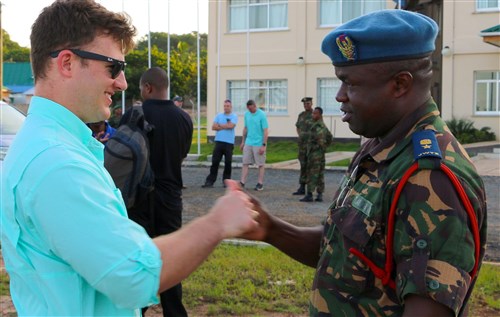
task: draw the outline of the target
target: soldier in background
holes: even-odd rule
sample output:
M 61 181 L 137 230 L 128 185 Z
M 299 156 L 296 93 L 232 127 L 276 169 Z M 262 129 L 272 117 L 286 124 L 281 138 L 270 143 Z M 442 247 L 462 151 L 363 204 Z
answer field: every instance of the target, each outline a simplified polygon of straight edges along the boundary
M 305 187 L 307 180 L 306 170 L 307 158 L 306 151 L 307 153 L 307 145 L 309 137 L 309 132 L 313 123 L 312 115 L 313 109 L 312 110 L 313 98 L 311 97 L 304 97 L 301 101 L 304 107 L 304 111 L 299 114 L 296 124 L 295 124 L 298 136 L 298 158 L 300 165 L 300 170 L 299 187 L 296 192 L 293 193 L 293 195 L 305 195 Z
M 312 116 L 313 122 L 309 134 L 309 140 L 307 144 L 306 156 L 307 158 L 306 169 L 307 187 L 307 195 L 303 197 L 300 201 L 305 202 L 313 202 L 313 194 L 316 189 L 317 195 L 316 201 L 321 202 L 323 201 L 323 194 L 325 187 L 324 179 L 325 161 L 325 155 L 327 147 L 333 142 L 333 136 L 324 123 L 322 115 L 324 110 L 320 107 L 316 107 L 313 112 Z
M 108 124 L 115 129 L 118 128 L 120 121 L 122 117 L 122 105 L 120 104 L 116 104 L 112 106 L 111 111 L 111 115 L 108 121 Z

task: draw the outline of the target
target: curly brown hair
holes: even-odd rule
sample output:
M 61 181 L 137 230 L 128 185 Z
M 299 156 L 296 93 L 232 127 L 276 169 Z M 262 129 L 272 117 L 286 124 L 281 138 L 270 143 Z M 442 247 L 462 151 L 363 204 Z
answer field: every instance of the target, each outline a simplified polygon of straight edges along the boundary
M 31 42 L 31 61 L 35 80 L 46 77 L 47 63 L 51 52 L 64 48 L 77 48 L 91 42 L 98 36 L 104 34 L 110 36 L 118 42 L 121 42 L 125 54 L 134 47 L 134 42 L 133 38 L 136 34 L 136 29 L 131 23 L 131 19 L 127 14 L 111 12 L 101 5 L 92 0 L 56 0 L 53 4 L 43 9 L 41 13 L 32 26 L 32 30 L 30 38 Z

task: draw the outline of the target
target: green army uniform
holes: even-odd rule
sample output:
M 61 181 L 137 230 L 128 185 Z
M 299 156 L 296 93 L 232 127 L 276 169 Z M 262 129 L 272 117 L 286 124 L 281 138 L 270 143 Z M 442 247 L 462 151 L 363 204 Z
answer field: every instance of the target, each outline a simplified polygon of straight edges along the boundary
M 413 162 L 412 134 L 423 129 L 434 130 L 443 158 L 442 162 L 456 174 L 472 203 L 480 230 L 480 262 L 484 256 L 486 236 L 486 201 L 483 183 L 466 152 L 451 133 L 440 116 L 436 104 L 431 100 L 401 122 L 382 140 L 375 138 L 367 142 L 355 156 L 329 210 L 325 223 L 319 260 L 310 298 L 310 316 L 401 316 L 404 308 L 404 296 L 413 294 L 429 297 L 451 309 L 457 316 L 467 300 L 474 282 L 469 274 L 475 264 L 473 239 L 467 214 L 447 176 L 440 170 L 425 169 L 416 171 L 409 179 L 403 190 L 396 209 L 393 254 L 394 269 L 391 277 L 395 282 L 396 289 L 385 286 L 360 259 L 349 252 L 349 248 L 356 248 L 379 267 L 384 268 L 385 261 L 388 214 L 396 186 L 403 175 Z
M 297 121 L 295 125 L 299 132 L 298 139 L 298 158 L 300 165 L 300 173 L 299 184 L 307 184 L 307 179 L 306 168 L 307 146 L 309 139 L 311 127 L 314 122 L 312 118 L 312 110 L 310 111 L 304 111 L 299 114 Z
M 114 128 L 118 128 L 121 118 L 121 116 L 116 116 L 114 113 L 114 112 L 117 108 L 121 108 L 122 106 L 118 104 L 115 104 L 111 109 L 111 115 L 109 119 L 108 120 L 108 124 Z
M 323 193 L 325 188 L 324 178 L 325 162 L 325 153 L 328 146 L 332 143 L 333 137 L 331 133 L 321 119 L 317 121 L 313 121 L 310 132 L 309 141 L 307 144 L 307 148 L 306 155 L 307 159 L 306 166 L 307 192 L 312 193 L 316 190 L 318 194 Z

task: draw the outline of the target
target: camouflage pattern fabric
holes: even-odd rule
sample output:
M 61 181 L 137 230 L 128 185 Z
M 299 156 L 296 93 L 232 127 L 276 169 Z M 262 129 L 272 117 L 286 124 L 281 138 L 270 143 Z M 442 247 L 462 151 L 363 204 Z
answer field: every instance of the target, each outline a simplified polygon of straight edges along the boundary
M 317 121 L 314 121 L 310 131 L 309 141 L 307 145 L 306 158 L 306 168 L 307 192 L 314 192 L 316 189 L 318 193 L 323 193 L 325 188 L 324 180 L 325 158 L 325 153 L 328 146 L 332 143 L 333 137 L 331 133 L 321 119 Z
M 382 269 L 385 263 L 387 218 L 394 191 L 401 177 L 414 160 L 411 137 L 412 133 L 421 129 L 431 129 L 435 131 L 444 162 L 457 176 L 464 188 L 475 210 L 480 230 L 480 261 L 484 256 L 486 237 L 486 203 L 484 186 L 467 154 L 440 117 L 436 104 L 431 100 L 395 127 L 383 140 L 372 139 L 363 145 L 354 158 L 329 210 L 325 223 L 320 256 L 310 298 L 310 316 L 402 316 L 405 296 L 412 294 L 428 297 L 448 307 L 458 316 L 462 313 L 474 284 L 469 275 L 474 265 L 474 244 L 467 214 L 447 176 L 440 170 L 427 169 L 419 170 L 409 179 L 397 204 L 394 243 L 394 269 L 392 277 L 397 285 L 395 290 L 382 284 L 364 263 L 347 251 L 352 247 L 358 249 Z
M 298 158 L 300 165 L 300 173 L 299 184 L 307 184 L 306 163 L 306 159 L 307 145 L 309 138 L 310 132 L 309 132 L 313 123 L 312 114 L 312 110 L 310 111 L 304 111 L 299 114 L 297 121 L 295 125 L 299 132 L 298 137 Z

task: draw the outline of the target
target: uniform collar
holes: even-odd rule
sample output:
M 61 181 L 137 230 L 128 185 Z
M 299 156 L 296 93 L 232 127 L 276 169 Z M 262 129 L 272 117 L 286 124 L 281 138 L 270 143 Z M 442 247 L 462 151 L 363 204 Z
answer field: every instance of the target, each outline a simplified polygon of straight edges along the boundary
M 399 123 L 390 131 L 388 135 L 381 139 L 372 139 L 366 145 L 367 154 L 363 156 L 370 156 L 375 161 L 379 163 L 383 161 L 390 160 L 396 156 L 412 142 L 411 135 L 421 127 L 427 125 L 435 120 L 440 114 L 436 104 L 432 98 L 430 100 L 421 106 Z

